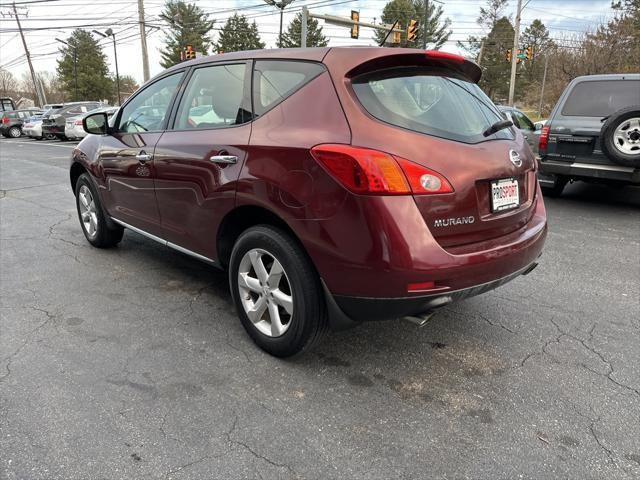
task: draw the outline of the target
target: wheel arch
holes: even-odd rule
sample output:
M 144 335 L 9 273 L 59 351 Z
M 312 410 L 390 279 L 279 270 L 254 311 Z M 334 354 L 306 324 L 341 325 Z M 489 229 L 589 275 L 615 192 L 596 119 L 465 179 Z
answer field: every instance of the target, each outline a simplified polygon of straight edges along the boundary
M 264 224 L 271 225 L 281 229 L 289 234 L 301 247 L 308 254 L 301 241 L 292 228 L 279 215 L 264 207 L 255 205 L 243 205 L 235 208 L 225 215 L 221 222 L 216 234 L 216 247 L 219 265 L 224 268 L 228 267 L 231 254 L 234 245 L 239 236 L 247 229 L 253 226 Z
M 75 196 L 76 185 L 79 177 L 84 173 L 88 173 L 87 169 L 78 161 L 73 161 L 73 162 L 70 168 L 70 180 L 72 191 Z

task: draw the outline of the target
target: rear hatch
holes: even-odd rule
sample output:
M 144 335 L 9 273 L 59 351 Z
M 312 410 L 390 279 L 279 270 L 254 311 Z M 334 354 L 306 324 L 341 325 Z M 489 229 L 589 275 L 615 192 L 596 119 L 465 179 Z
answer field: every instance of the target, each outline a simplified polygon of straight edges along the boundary
M 464 69 L 451 67 L 449 60 L 425 61 L 424 53 L 419 57 L 403 58 L 401 64 L 391 66 L 387 58 L 383 68 L 372 68 L 351 78 L 347 87 L 361 106 L 359 118 L 351 120 L 352 143 L 378 149 L 430 169 L 445 177 L 453 189 L 452 193 L 414 194 L 415 202 L 434 238 L 444 247 L 455 247 L 484 241 L 508 234 L 524 226 L 532 215 L 536 189 L 535 166 L 533 155 L 521 133 L 512 126 L 485 136 L 484 132 L 493 124 L 505 120 L 497 108 L 475 83 L 479 76 L 463 75 Z M 460 58 L 459 63 L 475 65 Z
M 607 80 L 593 80 L 585 79 L 568 87 L 567 92 L 561 99 L 548 125 L 549 129 L 547 147 L 544 153 L 546 159 L 559 161 L 609 165 L 614 163 L 602 153 L 600 142 L 600 133 L 604 122 L 608 116 L 621 109 L 637 104 L 640 100 L 640 81 L 619 78 Z

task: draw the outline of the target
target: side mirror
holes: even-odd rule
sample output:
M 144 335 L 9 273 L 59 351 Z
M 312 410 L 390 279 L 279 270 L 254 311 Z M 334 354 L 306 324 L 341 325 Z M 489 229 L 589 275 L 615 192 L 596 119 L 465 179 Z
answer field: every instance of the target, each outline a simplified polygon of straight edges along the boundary
M 541 131 L 542 127 L 542 124 L 538 123 L 535 123 L 534 126 L 534 131 Z
M 84 131 L 90 134 L 102 135 L 106 135 L 108 132 L 108 118 L 106 112 L 101 112 L 89 115 L 84 118 L 82 123 Z

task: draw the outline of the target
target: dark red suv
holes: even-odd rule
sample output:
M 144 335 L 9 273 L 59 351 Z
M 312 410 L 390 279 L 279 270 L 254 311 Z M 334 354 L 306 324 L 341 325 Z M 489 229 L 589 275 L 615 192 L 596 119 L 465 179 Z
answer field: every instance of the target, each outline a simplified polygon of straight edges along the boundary
M 84 128 L 90 133 L 73 152 L 70 175 L 82 228 L 90 244 L 101 248 L 118 244 L 126 228 L 228 271 L 232 295 L 241 321 L 255 343 L 273 355 L 289 356 L 309 347 L 328 330 L 348 327 L 362 321 L 423 316 L 441 306 L 494 288 L 534 268 L 546 237 L 546 213 L 536 178 L 536 162 L 526 142 L 475 84 L 482 74 L 478 66 L 455 55 L 434 51 L 375 48 L 323 48 L 252 51 L 220 55 L 181 63 L 151 80 L 125 103 L 109 125 L 103 112 L 85 117 Z

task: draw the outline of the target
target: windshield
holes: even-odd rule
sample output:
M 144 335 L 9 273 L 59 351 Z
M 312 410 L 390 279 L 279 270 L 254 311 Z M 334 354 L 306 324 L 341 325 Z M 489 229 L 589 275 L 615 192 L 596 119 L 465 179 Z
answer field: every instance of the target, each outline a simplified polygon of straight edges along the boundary
M 404 67 L 387 69 L 365 74 L 353 79 L 352 85 L 357 97 L 365 109 L 373 116 L 387 123 L 422 133 L 467 143 L 472 143 L 499 138 L 514 138 L 511 129 L 501 130 L 487 137 L 483 137 L 483 132 L 494 123 L 503 120 L 503 116 L 491 101 L 476 84 L 450 76 L 451 72 L 431 68 L 417 67 Z

